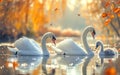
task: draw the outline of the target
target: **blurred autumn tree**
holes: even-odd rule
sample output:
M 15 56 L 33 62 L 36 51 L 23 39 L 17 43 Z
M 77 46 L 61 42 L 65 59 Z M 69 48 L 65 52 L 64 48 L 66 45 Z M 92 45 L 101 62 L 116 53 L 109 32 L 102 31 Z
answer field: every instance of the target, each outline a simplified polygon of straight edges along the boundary
M 120 0 L 86 0 L 86 4 L 84 1 L 85 0 L 81 0 L 81 5 L 80 9 L 81 15 L 87 19 L 87 23 L 89 24 L 93 24 L 91 25 L 95 26 L 96 30 L 100 31 L 101 34 L 110 36 L 117 35 L 119 38 L 120 36 Z
M 9 35 L 9 37 L 12 36 L 14 38 L 16 38 L 20 35 L 29 35 L 27 34 L 32 33 L 33 35 L 38 36 L 45 33 L 45 29 L 46 31 L 47 29 L 45 25 L 45 24 L 50 23 L 50 22 L 55 20 L 62 16 L 63 13 L 65 9 L 66 5 L 66 0 L 1 0 L 0 5 L 0 32 L 2 35 L 0 37 L 4 37 L 4 35 Z

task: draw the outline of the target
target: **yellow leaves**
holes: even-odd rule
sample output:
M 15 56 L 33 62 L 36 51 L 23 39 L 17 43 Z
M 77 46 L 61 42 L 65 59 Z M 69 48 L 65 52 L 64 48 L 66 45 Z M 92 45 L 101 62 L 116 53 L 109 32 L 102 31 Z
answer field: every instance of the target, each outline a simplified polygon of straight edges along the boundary
M 105 27 L 106 26 L 111 22 L 111 19 L 106 19 L 104 23 Z

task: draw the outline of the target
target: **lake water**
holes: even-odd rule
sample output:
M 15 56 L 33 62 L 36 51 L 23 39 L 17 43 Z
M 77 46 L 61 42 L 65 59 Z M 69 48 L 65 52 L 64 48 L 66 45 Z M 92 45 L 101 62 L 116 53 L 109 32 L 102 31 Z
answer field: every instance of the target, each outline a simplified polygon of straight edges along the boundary
M 0 75 L 120 75 L 120 57 L 119 55 L 114 57 L 105 58 L 101 58 L 97 55 L 99 54 L 95 54 L 95 56 L 88 57 L 86 56 L 78 56 L 56 55 L 51 55 L 50 57 L 44 56 L 20 56 L 10 55 L 12 54 L 8 51 L 7 46 L 2 46 L 4 45 L 0 46 Z

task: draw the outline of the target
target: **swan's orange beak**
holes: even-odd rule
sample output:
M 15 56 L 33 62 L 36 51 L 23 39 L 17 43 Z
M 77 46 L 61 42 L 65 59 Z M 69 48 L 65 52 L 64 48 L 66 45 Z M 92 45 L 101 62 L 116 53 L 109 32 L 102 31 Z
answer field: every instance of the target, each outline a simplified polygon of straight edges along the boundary
M 56 46 L 56 41 L 55 43 L 56 39 L 55 37 L 52 37 L 52 41 Z

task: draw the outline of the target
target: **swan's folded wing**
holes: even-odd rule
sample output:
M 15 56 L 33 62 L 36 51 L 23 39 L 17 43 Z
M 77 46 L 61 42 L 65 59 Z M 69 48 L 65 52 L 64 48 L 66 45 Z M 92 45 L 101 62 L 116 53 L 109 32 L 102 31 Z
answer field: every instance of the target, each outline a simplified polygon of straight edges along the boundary
M 15 41 L 14 46 L 15 44 L 15 48 L 16 47 L 20 50 L 30 50 L 28 51 L 32 50 L 30 51 L 35 50 L 37 51 L 42 49 L 41 48 L 38 44 L 37 42 L 32 39 L 26 37 L 22 37 L 24 38 L 21 38 Z
M 77 44 L 71 39 L 66 39 L 57 44 L 57 48 L 58 48 L 67 54 L 78 55 L 86 55 L 86 51 L 85 53 L 82 47 L 81 47 Z
M 31 56 L 40 56 L 42 54 L 40 52 L 36 51 L 31 51 L 33 52 L 26 50 L 22 51 L 24 50 L 19 50 L 18 55 L 20 55 L 25 56 L 23 55 L 28 56 L 26 55 Z

